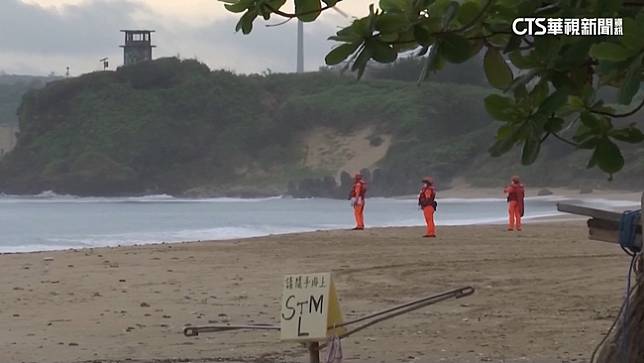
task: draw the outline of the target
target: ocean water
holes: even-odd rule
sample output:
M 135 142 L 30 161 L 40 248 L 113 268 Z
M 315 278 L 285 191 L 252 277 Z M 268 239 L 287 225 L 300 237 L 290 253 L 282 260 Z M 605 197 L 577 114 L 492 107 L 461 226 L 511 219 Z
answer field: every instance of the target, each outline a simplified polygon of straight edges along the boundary
M 118 198 L 85 198 L 44 193 L 36 196 L 20 196 L 0 195 L 0 252 L 16 252 L 186 241 L 205 240 L 219 240 L 328 229 L 349 228 L 353 227 L 353 216 L 348 201 L 325 199 L 297 199 L 276 197 L 259 199 L 216 198 L 206 199 L 182 199 L 164 195 Z M 501 198 L 479 199 L 440 199 L 436 219 L 438 225 L 460 225 L 494 223 L 503 223 L 506 219 L 506 201 Z M 369 198 L 366 205 L 365 216 L 367 227 L 402 226 L 423 225 L 422 215 L 413 198 Z M 529 198 L 526 202 L 526 219 L 558 215 L 555 202 L 562 198 L 552 197 Z M 595 200 L 596 202 L 618 207 L 637 206 L 631 202 Z

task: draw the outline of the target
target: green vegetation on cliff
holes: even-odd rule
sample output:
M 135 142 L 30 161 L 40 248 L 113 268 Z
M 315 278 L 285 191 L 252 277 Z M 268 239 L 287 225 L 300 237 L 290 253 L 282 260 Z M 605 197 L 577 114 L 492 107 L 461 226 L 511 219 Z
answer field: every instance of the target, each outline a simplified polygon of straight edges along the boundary
M 566 156 L 570 146 L 554 143 L 546 145 L 545 156 L 529 170 L 511 156 L 493 159 L 486 153 L 497 127 L 483 109 L 483 99 L 490 91 L 480 86 L 431 82 L 419 86 L 411 82 L 374 79 L 360 82 L 329 72 L 294 74 L 238 75 L 224 71 L 212 71 L 197 61 L 168 58 L 119 69 L 114 72 L 98 72 L 50 83 L 44 88 L 27 93 L 19 110 L 20 135 L 16 149 L 0 162 L 0 191 L 8 193 L 36 193 L 44 190 L 83 195 L 107 195 L 145 193 L 243 195 L 284 193 L 289 181 L 338 175 L 333 168 L 307 166 L 305 136 L 315 129 L 326 128 L 343 135 L 370 128 L 374 145 L 385 135 L 391 138 L 391 145 L 384 158 L 373 168 L 372 192 L 385 195 L 415 192 L 420 175 L 432 174 L 445 186 L 454 178 L 461 177 L 474 184 L 499 184 L 513 173 L 527 174 L 531 185 L 595 185 L 605 183 L 606 176 L 597 171 L 580 170 L 577 154 Z M 642 150 L 631 148 L 626 153 L 628 171 L 616 175 L 615 186 L 628 187 L 644 177 Z
M 22 96 L 29 90 L 43 87 L 48 82 L 59 78 L 56 77 L 42 77 L 30 76 L 8 75 L 0 71 L 0 126 L 5 125 L 14 125 L 18 123 L 17 110 L 21 102 Z

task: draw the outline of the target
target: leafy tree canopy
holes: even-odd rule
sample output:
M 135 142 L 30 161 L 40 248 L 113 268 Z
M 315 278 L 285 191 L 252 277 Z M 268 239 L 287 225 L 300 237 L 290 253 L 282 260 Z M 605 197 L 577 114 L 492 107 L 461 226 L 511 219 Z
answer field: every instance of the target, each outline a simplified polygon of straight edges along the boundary
M 441 69 L 448 63 L 462 63 L 482 52 L 484 56 L 483 67 L 489 83 L 500 91 L 485 98 L 485 106 L 489 114 L 502 123 L 490 151 L 493 156 L 504 154 L 519 144 L 522 149 L 522 163 L 531 165 L 537 158 L 544 140 L 553 137 L 578 148 L 592 150 L 588 167 L 598 167 L 611 176 L 625 166 L 619 142 L 638 144 L 644 141 L 644 135 L 631 117 L 644 106 L 644 99 L 637 100 L 644 69 L 644 1 L 598 0 L 566 0 L 552 1 L 516 0 L 380 0 L 378 9 L 371 5 L 367 16 L 356 20 L 329 38 L 339 43 L 325 58 L 327 65 L 343 65 L 362 76 L 370 59 L 383 64 L 394 62 L 401 53 L 412 52 L 425 59 L 418 81 L 426 80 L 431 73 Z M 512 33 L 512 22 L 519 17 L 578 18 L 623 18 L 623 36 L 520 36 Z M 229 11 L 242 14 L 236 28 L 246 34 L 251 32 L 257 17 L 267 20 L 274 16 L 297 18 L 305 23 L 315 21 L 322 12 L 336 6 L 342 0 L 294 0 L 295 13 L 284 12 L 287 0 L 224 0 Z M 607 92 L 604 88 L 612 88 L 617 92 Z

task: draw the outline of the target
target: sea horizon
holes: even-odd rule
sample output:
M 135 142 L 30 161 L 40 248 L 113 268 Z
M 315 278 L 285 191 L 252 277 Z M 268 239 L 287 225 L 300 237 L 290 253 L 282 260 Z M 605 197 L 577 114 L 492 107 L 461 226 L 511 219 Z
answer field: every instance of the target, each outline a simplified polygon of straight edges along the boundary
M 35 195 L 0 195 L 0 219 L 4 232 L 0 238 L 0 253 L 11 253 L 149 244 L 212 240 L 226 240 L 326 230 L 347 229 L 353 227 L 353 217 L 347 201 L 324 198 L 294 198 L 282 196 L 259 198 L 191 198 L 175 197 L 165 194 L 123 197 L 83 197 L 46 192 Z M 438 198 L 437 226 L 479 225 L 504 223 L 506 219 L 506 202 L 504 198 Z M 365 215 L 367 227 L 400 227 L 421 226 L 424 222 L 413 196 L 375 197 L 367 200 Z M 526 198 L 526 219 L 529 224 L 531 220 L 562 216 L 556 209 L 556 202 L 573 198 L 555 195 Z M 607 207 L 637 207 L 634 201 L 585 197 L 583 200 Z

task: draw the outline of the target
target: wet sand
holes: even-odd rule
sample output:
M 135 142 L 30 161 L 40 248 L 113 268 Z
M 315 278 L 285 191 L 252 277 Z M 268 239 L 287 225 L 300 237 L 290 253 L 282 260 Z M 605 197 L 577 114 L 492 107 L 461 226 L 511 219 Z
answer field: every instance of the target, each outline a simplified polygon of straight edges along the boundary
M 422 228 L 382 228 L 361 232 L 329 231 L 220 242 L 203 242 L 4 255 L 0 256 L 0 362 L 47 362 L 124 361 L 155 362 L 165 361 L 302 362 L 308 358 L 305 348 L 297 344 L 279 342 L 279 332 L 232 332 L 184 337 L 181 330 L 188 324 L 201 325 L 212 323 L 278 323 L 282 276 L 287 273 L 333 271 L 345 318 L 354 317 L 415 298 L 471 284 L 477 290 L 473 296 L 445 302 L 384 322 L 343 341 L 345 362 L 584 362 L 613 320 L 624 291 L 627 258 L 617 245 L 588 241 L 584 221 L 528 224 L 522 233 L 506 233 L 501 226 L 443 227 L 436 239 L 421 239 Z

